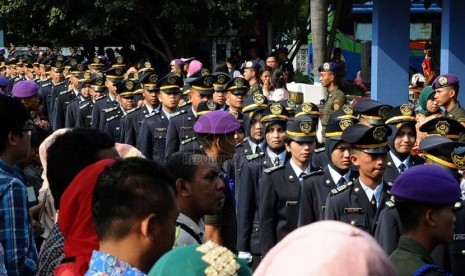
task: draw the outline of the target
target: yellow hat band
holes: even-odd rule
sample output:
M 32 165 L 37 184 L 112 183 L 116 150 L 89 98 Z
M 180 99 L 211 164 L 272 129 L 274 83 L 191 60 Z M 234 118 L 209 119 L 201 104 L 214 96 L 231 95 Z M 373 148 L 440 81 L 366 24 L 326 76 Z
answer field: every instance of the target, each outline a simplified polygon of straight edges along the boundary
M 316 132 L 306 133 L 296 132 L 290 131 L 286 131 L 287 134 L 291 136 L 300 137 L 312 137 L 316 136 Z
M 325 135 L 325 137 L 331 138 L 330 137 L 342 136 L 343 132 L 332 132 L 330 133 L 326 132 Z
M 261 118 L 261 122 L 265 122 L 271 119 L 282 119 L 287 121 L 288 119 L 289 121 L 289 117 L 284 115 L 266 115 Z
M 320 116 L 320 113 L 316 111 L 313 111 L 309 112 L 300 112 L 295 115 L 295 117 L 303 116 L 308 115 L 313 115 Z
M 180 87 L 176 85 L 168 85 L 166 86 L 162 86 L 161 85 L 160 90 L 172 89 L 175 88 L 180 89 Z
M 384 142 L 386 143 L 376 144 L 354 144 L 354 148 L 365 149 L 379 148 L 380 147 L 387 146 L 388 142 Z
M 437 163 L 445 166 L 452 169 L 458 169 L 458 168 L 455 164 L 448 162 L 430 154 L 426 153 L 425 152 L 425 157 Z
M 196 89 L 194 90 L 203 91 L 210 91 L 214 89 L 211 87 L 207 88 L 198 86 L 192 86 L 192 88 Z
M 394 121 L 400 120 L 405 121 L 410 121 L 414 122 L 417 120 L 414 117 L 410 116 L 397 116 L 390 118 L 384 122 L 386 123 L 384 124 L 388 124 Z
M 385 120 L 385 119 L 379 116 L 375 116 L 363 115 L 362 113 L 361 117 L 366 119 L 373 120 Z
M 259 105 L 254 103 L 254 104 L 249 105 L 243 108 L 242 111 L 243 112 L 251 111 L 251 110 L 261 107 L 267 107 L 267 104 L 263 104 L 265 103 Z

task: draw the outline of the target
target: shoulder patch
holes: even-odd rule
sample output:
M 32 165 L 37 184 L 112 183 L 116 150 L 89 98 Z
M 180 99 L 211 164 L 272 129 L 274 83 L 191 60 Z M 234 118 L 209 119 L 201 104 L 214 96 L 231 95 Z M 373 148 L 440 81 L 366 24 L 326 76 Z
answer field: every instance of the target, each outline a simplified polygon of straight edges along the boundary
M 176 112 L 171 115 L 171 118 L 178 116 L 182 114 L 184 114 L 188 112 L 185 110 L 181 110 L 177 112 Z
M 385 202 L 386 206 L 389 208 L 394 208 L 395 207 L 395 203 L 393 201 L 389 200 Z
M 285 167 L 284 165 L 277 165 L 279 166 L 275 166 L 264 170 L 265 173 L 269 174 L 276 171 L 281 169 Z
M 261 153 L 246 155 L 246 156 L 247 161 L 250 161 L 256 159 L 256 158 L 264 156 L 266 154 L 263 152 L 259 152 Z
M 324 151 L 325 149 L 325 147 L 320 147 L 322 148 L 318 148 L 314 150 L 314 153 L 319 153 Z
M 306 179 L 312 176 L 321 175 L 322 175 L 324 171 L 323 169 L 319 169 L 319 170 L 311 172 L 302 179 Z
M 337 188 L 331 190 L 331 195 L 335 195 L 350 188 L 352 185 L 345 184 L 347 185 L 343 185 Z

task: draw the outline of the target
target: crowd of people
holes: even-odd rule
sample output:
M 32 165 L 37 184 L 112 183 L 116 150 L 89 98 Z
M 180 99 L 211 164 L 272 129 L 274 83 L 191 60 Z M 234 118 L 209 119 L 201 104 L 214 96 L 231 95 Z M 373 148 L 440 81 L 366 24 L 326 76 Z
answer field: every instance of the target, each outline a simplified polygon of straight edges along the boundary
M 287 273 L 300 275 L 465 275 L 465 201 L 465 188 L 462 173 L 465 168 L 465 111 L 458 102 L 459 80 L 454 74 L 441 74 L 420 92 L 418 108 L 408 102 L 396 107 L 364 97 L 354 97 L 364 89 L 344 83 L 345 65 L 336 49 L 332 59 L 318 67 L 321 84 L 329 94 L 321 103 L 295 101 L 287 89 L 294 72 L 285 48 L 280 48 L 262 60 L 251 50 L 250 59 L 237 68 L 231 59 L 211 72 L 196 58 L 181 58 L 170 61 L 169 73 L 163 74 L 147 60 L 128 65 L 123 56 L 84 58 L 76 52 L 66 57 L 59 54 L 10 56 L 0 66 L 0 214 L 0 275 L 252 275 L 280 275 Z

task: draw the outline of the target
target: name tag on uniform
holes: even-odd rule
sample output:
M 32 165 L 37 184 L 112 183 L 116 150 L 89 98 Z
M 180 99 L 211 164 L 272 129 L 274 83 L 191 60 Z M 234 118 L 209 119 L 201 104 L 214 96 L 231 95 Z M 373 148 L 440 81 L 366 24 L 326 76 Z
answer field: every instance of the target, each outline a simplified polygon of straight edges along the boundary
M 453 240 L 458 241 L 465 241 L 465 234 L 454 234 L 453 239 Z
M 168 130 L 165 128 L 155 128 L 155 131 L 160 132 L 165 132 Z
M 286 206 L 296 206 L 298 203 L 298 201 L 286 201 Z
M 362 208 L 344 208 L 344 214 L 359 214 L 363 213 L 362 210 Z
M 193 130 L 193 127 L 181 127 L 181 130 Z

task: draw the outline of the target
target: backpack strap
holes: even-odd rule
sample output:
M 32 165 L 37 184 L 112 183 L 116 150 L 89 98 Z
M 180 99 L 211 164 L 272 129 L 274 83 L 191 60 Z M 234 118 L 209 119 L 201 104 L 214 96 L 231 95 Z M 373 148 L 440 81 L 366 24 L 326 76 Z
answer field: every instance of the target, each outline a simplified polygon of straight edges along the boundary
M 197 241 L 199 245 L 203 243 L 201 237 L 191 229 L 191 228 L 184 224 L 179 222 L 176 222 L 176 225 L 179 226 L 193 238 Z

